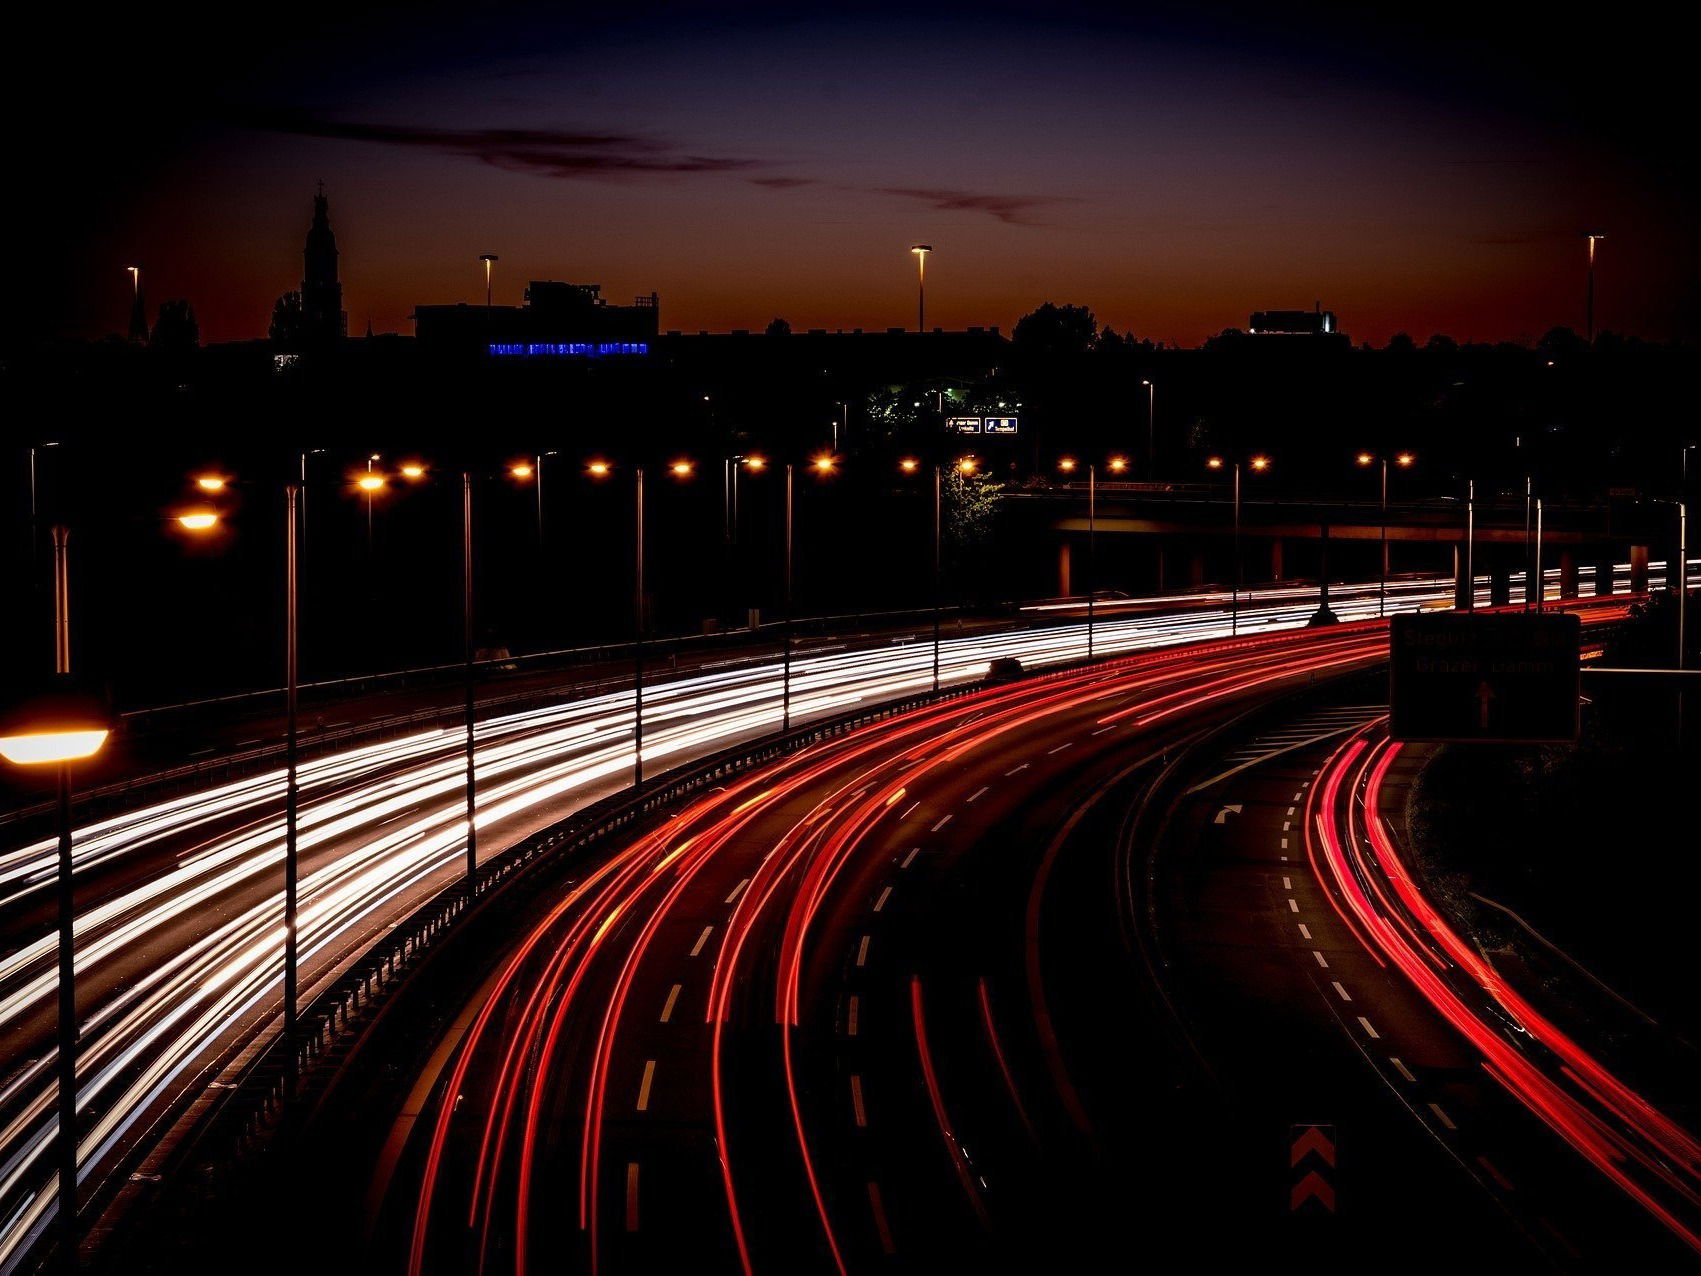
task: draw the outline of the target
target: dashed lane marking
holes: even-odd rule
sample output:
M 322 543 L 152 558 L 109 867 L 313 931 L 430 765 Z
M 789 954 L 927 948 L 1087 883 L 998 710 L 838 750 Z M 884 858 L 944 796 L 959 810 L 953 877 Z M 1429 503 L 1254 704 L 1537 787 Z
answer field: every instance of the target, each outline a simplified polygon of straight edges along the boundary
M 975 793 L 967 799 L 967 803 L 973 803 L 989 791 L 990 786 L 983 786 Z
M 646 1061 L 639 1090 L 636 1107 L 639 1112 L 647 1111 L 649 1104 L 656 1062 L 654 1059 Z
M 858 1128 L 867 1128 L 867 1120 L 863 1096 L 861 1078 L 859 1074 L 852 1074 L 850 1078 L 850 1085 L 854 1116 L 855 1122 Z
M 851 995 L 848 1000 L 847 1017 L 847 1035 L 854 1037 L 858 1035 L 859 1027 L 859 1019 L 860 999 L 859 995 Z
M 900 819 L 906 819 L 920 806 L 920 800 L 913 803 L 900 814 Z
M 669 1022 L 673 1011 L 682 990 L 682 984 L 673 984 L 663 1007 L 659 1021 L 663 1023 Z
M 873 906 L 873 911 L 877 913 L 881 911 L 892 894 L 893 887 L 887 886 L 882 891 Z
M 1284 890 L 1292 890 L 1291 878 L 1288 876 L 1283 876 L 1282 881 L 1282 886 Z
M 882 1251 L 888 1255 L 894 1254 L 896 1249 L 883 1204 L 878 1182 L 870 1181 L 867 1185 L 869 1199 Z
M 1478 1155 L 1475 1160 L 1503 1191 L 1510 1191 L 1515 1190 L 1511 1181 L 1484 1156 Z
M 1009 778 L 1028 768 L 1032 764 L 1029 762 L 1024 762 L 1005 773 L 1005 778 Z
M 1368 1036 L 1374 1039 L 1380 1039 L 1380 1034 L 1366 1017 L 1361 1015 L 1357 1017 L 1358 1021 Z
M 910 850 L 901 863 L 900 867 L 906 869 L 910 866 L 919 853 L 921 848 L 918 845 Z
M 932 826 L 931 832 L 937 833 L 947 824 L 951 821 L 954 813 L 948 813 L 939 820 L 936 824 Z
M 704 927 L 696 942 L 690 951 L 690 957 L 698 956 L 707 942 L 714 928 L 712 924 Z
M 738 898 L 749 884 L 749 878 L 739 880 L 740 881 L 724 901 L 727 904 L 734 904 Z
M 1290 897 L 1287 901 L 1289 908 L 1292 913 L 1298 913 L 1300 910 L 1297 900 Z
M 1417 1084 L 1417 1079 L 1407 1066 L 1400 1058 L 1391 1056 L 1389 1062 L 1408 1083 Z
M 1320 967 L 1327 969 L 1329 964 L 1322 952 L 1313 949 L 1313 955 Z
M 1089 733 L 1093 736 L 1101 735 L 1116 729 L 1119 724 L 1112 724 Z
M 1353 999 L 1342 983 L 1337 980 L 1331 981 L 1332 986 L 1342 1001 L 1350 1003 Z
M 871 936 L 863 935 L 860 940 L 855 961 L 856 967 L 865 967 L 869 946 L 871 942 Z
M 1298 927 L 1302 937 L 1308 941 L 1312 939 L 1312 936 L 1307 925 L 1299 922 Z
M 1427 1106 L 1441 1124 L 1449 1131 L 1457 1130 L 1456 1124 L 1444 1110 L 1437 1103 L 1431 1102 Z
M 639 1163 L 633 1162 L 627 1164 L 625 1202 L 625 1231 L 636 1232 L 639 1228 L 638 1192 L 639 1188 Z
M 1048 756 L 1057 754 L 1072 746 L 1073 742 L 1068 742 L 1047 751 Z

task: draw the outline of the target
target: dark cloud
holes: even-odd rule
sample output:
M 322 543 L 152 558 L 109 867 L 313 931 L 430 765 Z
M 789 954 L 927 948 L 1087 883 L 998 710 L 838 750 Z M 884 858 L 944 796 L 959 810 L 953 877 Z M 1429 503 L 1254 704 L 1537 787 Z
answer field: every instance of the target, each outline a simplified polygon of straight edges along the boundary
M 773 176 L 771 177 L 755 177 L 748 179 L 751 183 L 771 189 L 783 190 L 794 189 L 799 187 L 817 184 L 815 179 L 797 177 Z
M 873 188 L 876 193 L 921 201 L 940 211 L 961 211 L 986 213 L 1007 224 L 1029 226 L 1040 224 L 1030 215 L 1037 210 L 1063 201 L 1054 197 L 1009 196 L 930 188 L 883 188 Z
M 661 139 L 638 134 L 507 128 L 462 130 L 332 120 L 308 114 L 274 112 L 245 115 L 240 122 L 252 128 L 301 136 L 375 143 L 459 155 L 504 169 L 563 179 L 601 179 L 742 171 L 760 166 L 757 160 L 685 153 Z

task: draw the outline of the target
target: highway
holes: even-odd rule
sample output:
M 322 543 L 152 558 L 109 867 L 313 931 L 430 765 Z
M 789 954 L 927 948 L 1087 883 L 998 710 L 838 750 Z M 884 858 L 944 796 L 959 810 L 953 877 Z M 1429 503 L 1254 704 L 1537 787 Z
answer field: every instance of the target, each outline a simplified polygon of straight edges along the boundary
M 188 1095 L 206 1086 L 277 1014 L 281 957 L 281 774 L 272 771 L 111 817 L 77 830 L 78 950 L 82 1043 L 79 1090 L 81 1180 L 102 1184 L 127 1153 L 159 1133 Z M 303 986 L 308 995 L 392 922 L 452 879 L 465 855 L 459 731 L 430 730 L 315 759 L 302 768 Z M 0 1043 L 0 1270 L 11 1270 L 52 1217 L 55 1196 L 47 1157 L 52 1131 L 54 945 L 51 914 L 52 845 L 41 841 L 0 852 Z M 487 855 L 626 783 L 631 768 L 631 693 L 610 693 L 539 710 L 490 717 L 479 724 L 479 834 Z M 646 694 L 645 761 L 651 772 L 773 730 L 779 721 L 779 672 L 771 665 L 702 672 L 651 687 Z M 803 721 L 920 690 L 931 684 L 931 647 L 917 644 L 882 650 L 812 655 L 793 664 L 793 721 Z M 1084 626 L 949 639 L 941 651 L 942 678 L 948 684 L 979 678 L 991 660 L 1012 656 L 1032 668 L 1085 655 Z M 1097 653 L 1148 650 L 1224 632 L 1227 616 L 1219 609 L 1102 620 L 1095 629 Z M 1315 607 L 1314 589 L 1264 589 L 1241 615 L 1243 635 L 1303 625 Z M 1449 596 L 1450 579 L 1390 586 L 1390 607 L 1411 608 Z M 1375 611 L 1374 586 L 1335 590 L 1332 603 L 1344 619 Z
M 1373 623 L 1209 643 L 977 693 L 806 750 L 686 806 L 657 829 L 591 866 L 520 939 L 423 1069 L 386 1140 L 368 1199 L 381 1202 L 374 1267 L 422 1273 L 477 1269 L 647 1271 L 687 1261 L 709 1271 L 860 1271 L 891 1255 L 921 1270 L 950 1258 L 989 1261 L 1006 1245 L 1068 1251 L 1071 1241 L 1048 1233 L 1058 1187 L 1036 1174 L 1035 1139 L 1057 1124 L 1085 1136 L 1101 1080 L 1077 1081 L 1079 1036 L 1054 1027 L 1054 1009 L 1078 1013 L 1082 981 L 1059 994 L 1048 952 L 1074 971 L 1084 949 L 1047 888 L 1077 806 L 1155 761 L 1206 723 L 1312 677 L 1373 667 L 1384 657 L 1385 627 Z M 1114 924 L 1106 856 L 1098 919 Z

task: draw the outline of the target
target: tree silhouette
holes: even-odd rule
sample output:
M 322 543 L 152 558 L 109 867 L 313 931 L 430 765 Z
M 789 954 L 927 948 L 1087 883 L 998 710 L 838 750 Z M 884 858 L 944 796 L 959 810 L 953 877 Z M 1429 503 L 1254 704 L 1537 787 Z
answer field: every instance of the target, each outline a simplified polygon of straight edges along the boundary
M 792 328 L 788 321 L 780 317 L 776 317 L 766 327 L 765 334 L 769 336 L 787 336 L 792 334 Z
M 280 347 L 293 348 L 301 343 L 303 328 L 302 298 L 299 291 L 290 291 L 279 297 L 275 303 L 268 331 L 271 341 Z
M 168 351 L 182 351 L 196 348 L 200 345 L 198 323 L 191 306 L 186 300 L 166 300 L 160 305 L 156 322 L 149 339 L 150 348 Z
M 1085 306 L 1065 305 L 1060 307 L 1050 303 L 1045 303 L 1017 321 L 1012 333 L 1013 347 L 1024 355 L 1040 362 L 1083 355 L 1092 349 L 1098 336 L 1098 324 L 1092 311 Z
M 1414 353 L 1417 348 L 1413 339 L 1406 332 L 1397 332 L 1390 337 L 1384 349 L 1388 351 L 1403 354 Z

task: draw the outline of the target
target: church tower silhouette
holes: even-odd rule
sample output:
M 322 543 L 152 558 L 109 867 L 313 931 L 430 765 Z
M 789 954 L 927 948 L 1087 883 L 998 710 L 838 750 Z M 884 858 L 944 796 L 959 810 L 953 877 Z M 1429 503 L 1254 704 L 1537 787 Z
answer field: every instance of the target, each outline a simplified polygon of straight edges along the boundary
M 301 291 L 303 340 L 312 344 L 331 344 L 347 336 L 347 318 L 342 306 L 341 286 L 338 277 L 338 249 L 328 219 L 328 201 L 321 181 L 314 202 L 314 218 L 306 238 L 304 253 L 305 268 Z

